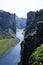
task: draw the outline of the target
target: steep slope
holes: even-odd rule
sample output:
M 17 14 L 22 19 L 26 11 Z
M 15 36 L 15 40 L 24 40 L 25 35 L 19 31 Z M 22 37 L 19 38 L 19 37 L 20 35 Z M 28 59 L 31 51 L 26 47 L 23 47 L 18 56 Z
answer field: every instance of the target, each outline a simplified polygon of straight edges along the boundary
M 27 24 L 26 24 L 26 32 L 25 32 L 24 41 L 21 43 L 21 65 L 36 65 L 36 64 L 31 64 L 31 61 L 32 61 L 32 63 L 34 63 L 34 57 L 31 58 L 31 56 L 35 49 L 42 45 L 41 44 L 43 44 L 43 10 L 41 10 L 36 12 L 30 12 L 27 14 L 27 22 L 26 22 Z M 42 52 L 42 57 L 38 59 L 40 59 L 43 58 L 43 52 Z M 36 60 L 35 62 L 37 61 L 37 63 L 39 62 Z M 35 52 L 37 52 L 37 50 Z M 36 55 L 34 54 L 34 56 Z M 42 63 L 41 65 L 43 65 Z M 43 50 L 41 49 L 43 51 Z M 30 60 L 30 59 L 32 59 Z M 38 55 L 38 54 L 37 54 Z M 36 57 L 35 58 L 36 58 Z M 38 64 L 37 64 L 38 65 Z

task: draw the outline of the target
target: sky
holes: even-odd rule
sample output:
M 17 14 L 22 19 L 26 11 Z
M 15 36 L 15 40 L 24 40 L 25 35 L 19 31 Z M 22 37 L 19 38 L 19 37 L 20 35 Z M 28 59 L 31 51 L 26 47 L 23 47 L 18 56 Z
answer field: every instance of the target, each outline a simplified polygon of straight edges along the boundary
M 0 10 L 2 10 L 12 13 L 16 13 L 17 16 L 26 18 L 27 17 L 27 13 L 30 11 L 34 11 L 38 10 L 43 9 L 43 0 L 0 0 Z

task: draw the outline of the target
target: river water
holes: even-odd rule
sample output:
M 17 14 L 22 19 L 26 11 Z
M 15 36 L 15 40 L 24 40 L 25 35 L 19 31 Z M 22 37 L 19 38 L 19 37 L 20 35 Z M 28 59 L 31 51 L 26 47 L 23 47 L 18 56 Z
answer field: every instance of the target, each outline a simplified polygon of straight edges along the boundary
M 18 63 L 20 60 L 20 48 L 21 50 L 20 44 L 23 40 L 24 38 L 23 34 L 22 36 L 23 29 L 18 29 L 20 30 L 16 33 L 16 37 L 20 39 L 20 41 L 11 51 L 0 59 L 0 65 L 18 65 Z

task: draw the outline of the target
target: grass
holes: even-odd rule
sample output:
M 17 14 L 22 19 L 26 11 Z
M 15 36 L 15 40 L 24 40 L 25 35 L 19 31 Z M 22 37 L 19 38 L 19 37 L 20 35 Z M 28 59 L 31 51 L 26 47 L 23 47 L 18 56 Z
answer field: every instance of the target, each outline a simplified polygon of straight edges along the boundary
M 40 61 L 43 60 L 43 43 L 41 46 L 37 48 L 33 54 L 33 55 L 36 59 L 36 60 Z
M 33 52 L 31 57 L 35 58 L 34 59 L 34 62 L 31 58 L 31 61 L 33 61 L 31 65 L 43 65 L 43 45 L 42 43 L 40 47 L 39 45 L 38 49 L 37 47 L 34 52 Z
M 17 38 L 14 38 L 8 39 L 7 38 L 5 39 L 0 40 L 0 58 L 9 52 L 19 41 Z

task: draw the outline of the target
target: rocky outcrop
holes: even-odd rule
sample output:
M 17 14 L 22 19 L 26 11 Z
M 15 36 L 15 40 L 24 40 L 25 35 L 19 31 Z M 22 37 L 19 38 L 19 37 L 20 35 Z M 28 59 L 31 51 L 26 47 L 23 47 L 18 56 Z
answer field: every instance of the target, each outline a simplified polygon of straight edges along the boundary
M 43 10 L 39 10 L 41 11 L 33 12 L 29 12 L 27 15 L 27 19 L 26 30 L 24 40 L 21 44 L 21 65 L 32 65 L 30 60 L 30 62 L 29 63 L 29 59 L 35 49 L 40 46 L 43 42 Z

